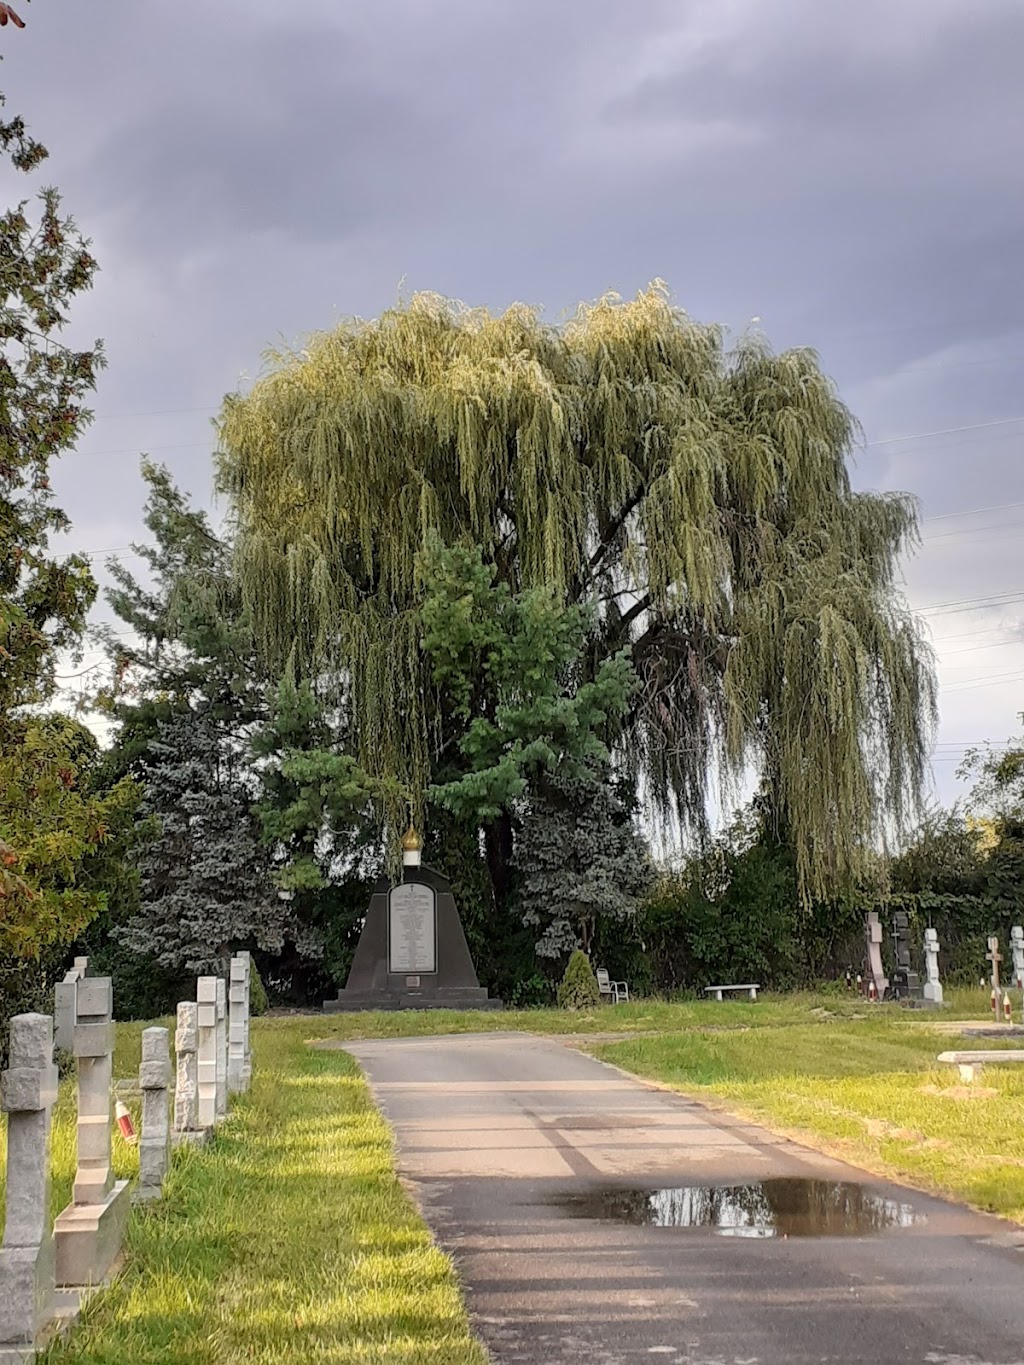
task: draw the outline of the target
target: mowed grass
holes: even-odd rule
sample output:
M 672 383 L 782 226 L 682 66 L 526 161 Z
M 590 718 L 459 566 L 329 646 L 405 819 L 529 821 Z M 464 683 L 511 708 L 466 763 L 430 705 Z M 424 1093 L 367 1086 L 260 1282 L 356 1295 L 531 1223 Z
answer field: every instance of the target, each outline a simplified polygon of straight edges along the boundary
M 128 1229 L 126 1268 L 114 1285 L 91 1301 L 71 1335 L 39 1357 L 48 1365 L 232 1365 L 295 1365 L 320 1362 L 342 1365 L 484 1365 L 486 1354 L 472 1339 L 451 1263 L 439 1252 L 395 1175 L 391 1139 L 354 1061 L 343 1053 L 310 1050 L 299 1020 L 287 1027 L 254 1025 L 255 1067 L 251 1092 L 234 1100 L 232 1114 L 206 1149 L 178 1149 L 161 1203 L 133 1209 Z M 55 1134 L 55 1209 L 67 1203 L 73 1171 L 73 1094 L 64 1087 Z M 117 1075 L 137 1074 L 142 1024 L 118 1028 Z M 137 1152 L 116 1140 L 120 1173 L 131 1174 Z
M 594 1046 L 593 1054 L 628 1070 L 719 1105 L 865 1168 L 1024 1222 L 1024 1065 L 986 1067 L 979 1084 L 962 1086 L 955 1068 L 935 1062 L 939 1051 L 1000 1047 L 993 1039 L 954 1037 L 935 1026 L 935 1017 L 885 1008 L 860 1018 L 836 1017 L 711 1032 L 703 1030 Z M 960 1018 L 983 1018 L 986 1001 L 978 992 L 958 998 Z

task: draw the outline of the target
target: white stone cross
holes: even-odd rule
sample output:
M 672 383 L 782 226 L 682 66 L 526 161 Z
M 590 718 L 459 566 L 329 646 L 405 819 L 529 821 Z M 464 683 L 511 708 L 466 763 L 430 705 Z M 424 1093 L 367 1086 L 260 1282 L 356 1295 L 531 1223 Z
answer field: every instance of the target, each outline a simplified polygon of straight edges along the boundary
M 176 1134 L 194 1133 L 200 1129 L 197 1057 L 199 1037 L 198 1018 L 199 1005 L 195 1002 L 180 1002 L 177 1007 L 176 1031 L 175 1035 L 176 1077 L 174 1109 L 174 1128 Z
M 64 1286 L 82 1286 L 102 1282 L 119 1253 L 129 1206 L 128 1181 L 115 1182 L 112 1167 L 112 1131 L 113 1119 L 112 1058 L 114 1042 L 112 986 L 110 977 L 85 977 L 77 982 L 74 1045 L 78 1076 L 77 1170 L 72 1202 L 55 1221 L 57 1284 Z
M 247 1091 L 250 1078 L 249 1041 L 250 981 L 250 954 L 246 951 L 235 954 L 231 959 L 229 990 L 229 1039 L 228 1088 L 231 1093 Z
M 938 956 L 940 946 L 935 928 L 926 928 L 924 932 L 924 945 L 926 972 L 926 980 L 924 984 L 922 994 L 924 999 L 939 1004 L 943 1003 L 943 989 L 939 979 Z
M 88 957 L 75 957 L 71 970 L 67 971 L 63 979 L 55 986 L 54 1041 L 56 1047 L 68 1053 L 74 1052 L 74 1031 L 77 1015 L 77 983 L 88 975 Z
M 6 1219 L 0 1255 L 0 1357 L 21 1347 L 28 1353 L 51 1315 L 54 1292 L 54 1247 L 49 1225 L 51 1108 L 57 1097 L 58 1072 L 53 1063 L 53 1020 L 42 1014 L 15 1015 L 10 1024 L 9 1067 L 0 1078 L 0 1106 L 8 1115 L 6 1201 Z
M 213 1129 L 218 1119 L 217 1091 L 218 1085 L 217 1013 L 217 977 L 203 976 L 197 979 L 198 1043 L 197 1056 L 198 1104 L 198 1121 L 200 1129 Z
M 149 1027 L 142 1032 L 142 1055 L 139 1078 L 142 1095 L 139 1198 L 152 1199 L 160 1196 L 170 1160 L 169 1089 L 171 1074 L 168 1030 L 164 1027 Z
M 1010 942 L 1013 965 L 1013 982 L 1019 987 L 1024 988 L 1024 927 L 1018 925 L 1012 927 L 1010 933 Z
M 216 1112 L 218 1121 L 227 1116 L 228 1100 L 228 1036 L 227 993 L 226 984 L 223 978 L 216 977 L 216 1045 L 217 1049 L 216 1068 Z

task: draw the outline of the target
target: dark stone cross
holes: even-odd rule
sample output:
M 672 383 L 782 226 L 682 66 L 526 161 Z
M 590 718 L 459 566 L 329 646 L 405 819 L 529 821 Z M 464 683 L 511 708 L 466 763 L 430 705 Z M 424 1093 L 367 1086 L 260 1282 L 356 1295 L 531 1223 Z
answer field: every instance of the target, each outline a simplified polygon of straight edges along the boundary
M 905 911 L 895 911 L 892 917 L 895 966 L 892 981 L 892 996 L 898 1000 L 918 997 L 920 993 L 919 975 L 911 967 L 909 932 L 909 917 Z

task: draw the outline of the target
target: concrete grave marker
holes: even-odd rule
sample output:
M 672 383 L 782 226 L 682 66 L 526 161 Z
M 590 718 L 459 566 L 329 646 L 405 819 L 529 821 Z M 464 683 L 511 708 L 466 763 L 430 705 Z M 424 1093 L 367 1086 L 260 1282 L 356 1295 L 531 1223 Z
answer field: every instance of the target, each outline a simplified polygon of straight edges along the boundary
M 936 930 L 929 927 L 924 930 L 924 946 L 926 969 L 926 979 L 923 989 L 923 998 L 928 1001 L 939 1004 L 943 1003 L 943 989 L 939 979 L 938 956 L 940 947 Z
M 72 1053 L 74 1044 L 74 1031 L 77 1007 L 77 990 L 78 982 L 88 975 L 88 957 L 75 957 L 72 967 L 55 987 L 54 1036 L 54 1045 L 65 1052 Z
M 140 1199 L 152 1199 L 160 1196 L 170 1159 L 169 1087 L 171 1076 L 168 1029 L 163 1027 L 149 1027 L 142 1032 L 142 1057 L 140 1069 L 140 1087 L 142 1091 L 142 1113 L 140 1147 L 140 1174 L 138 1192 Z
M 1012 976 L 1013 984 L 1024 990 L 1024 927 L 1018 925 L 1012 927 L 1010 933 L 1010 941 L 1012 960 Z
M 220 977 L 216 977 L 216 1113 L 218 1121 L 227 1116 L 228 1088 L 228 1027 L 226 982 Z
M 217 1018 L 217 977 L 203 976 L 197 979 L 198 1047 L 197 1052 L 198 1108 L 198 1122 L 200 1129 L 213 1129 L 218 1119 L 217 1086 L 218 1081 Z
M 120 1250 L 129 1204 L 128 1181 L 115 1182 L 112 1167 L 112 1138 L 113 1110 L 112 1059 L 114 1040 L 111 981 L 109 977 L 84 978 L 78 982 L 74 1049 L 78 1073 L 78 1118 L 77 1131 L 78 1163 L 72 1203 L 60 1215 L 54 1225 L 56 1249 L 56 1276 L 58 1285 L 78 1287 L 102 1282 Z
M 250 1077 L 249 1046 L 250 976 L 250 954 L 246 951 L 235 954 L 231 959 L 229 991 L 228 1060 L 228 1088 L 231 1093 L 243 1092 L 248 1089 Z
M 881 948 L 883 932 L 877 911 L 870 911 L 866 918 L 865 930 L 869 980 L 873 982 L 877 993 L 877 999 L 881 1002 L 890 984 L 884 974 L 881 955 Z
M 0 1247 L 0 1359 L 28 1358 L 51 1314 L 54 1295 L 55 1253 L 49 1222 L 51 1109 L 57 1098 L 58 1075 L 53 1060 L 53 1020 L 44 1014 L 15 1015 L 10 1024 L 9 1066 L 0 1079 L 0 1107 L 8 1114 L 6 1212 L 3 1241 Z
M 199 1113 L 198 1066 L 198 1048 L 199 1036 L 198 1015 L 199 1007 L 196 1002 L 180 1002 L 177 1008 L 175 1041 L 176 1075 L 174 1106 L 174 1128 L 176 1136 L 200 1132 Z

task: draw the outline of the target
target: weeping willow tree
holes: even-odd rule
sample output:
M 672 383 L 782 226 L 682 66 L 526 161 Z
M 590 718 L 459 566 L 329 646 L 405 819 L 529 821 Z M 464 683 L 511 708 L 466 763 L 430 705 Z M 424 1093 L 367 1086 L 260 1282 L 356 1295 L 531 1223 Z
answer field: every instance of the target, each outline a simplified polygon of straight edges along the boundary
M 824 894 L 855 873 L 882 830 L 899 826 L 917 805 L 934 711 L 934 677 L 928 648 L 895 583 L 899 558 L 916 537 L 916 509 L 909 496 L 854 493 L 848 474 L 857 425 L 809 349 L 774 354 L 762 339 L 748 336 L 728 352 L 720 328 L 695 323 L 656 285 L 629 302 L 606 296 L 556 328 L 521 304 L 497 316 L 424 294 L 370 322 L 352 321 L 312 338 L 303 350 L 275 353 L 249 392 L 226 399 L 219 426 L 218 480 L 231 502 L 241 586 L 267 665 L 338 680 L 364 767 L 422 792 L 428 782 L 443 707 L 424 670 L 419 638 L 419 555 L 430 539 L 476 543 L 514 590 L 543 583 L 595 608 L 594 661 L 628 645 L 642 684 L 616 748 L 651 813 L 696 829 L 704 823 L 712 773 L 723 783 L 758 770 L 795 850 L 804 894 Z

